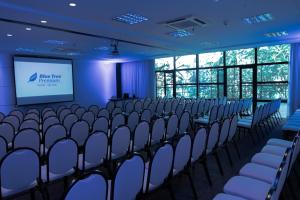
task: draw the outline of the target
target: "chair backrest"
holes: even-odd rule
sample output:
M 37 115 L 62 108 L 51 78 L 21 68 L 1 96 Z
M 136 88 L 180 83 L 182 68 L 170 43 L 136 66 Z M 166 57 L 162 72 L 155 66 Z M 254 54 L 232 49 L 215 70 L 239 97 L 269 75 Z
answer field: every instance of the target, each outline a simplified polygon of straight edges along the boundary
M 2 121 L 2 122 L 6 122 L 11 124 L 14 128 L 15 133 L 19 130 L 20 122 L 18 117 L 13 115 L 9 115 L 5 117 Z
M 98 118 L 94 121 L 93 126 L 93 132 L 97 131 L 101 131 L 107 133 L 108 133 L 109 123 L 107 118 L 105 117 L 102 117 Z
M 60 122 L 63 122 L 64 118 L 68 115 L 72 113 L 70 109 L 66 108 L 62 110 L 61 111 L 59 117 Z
M 139 121 L 139 115 L 138 113 L 134 111 L 135 112 L 130 113 L 130 115 L 128 117 L 127 125 L 130 129 L 130 130 L 132 133 L 135 129 Z
M 43 129 L 42 127 L 43 131 L 43 134 L 45 134 L 46 130 L 52 125 L 61 123 L 60 122 L 59 120 L 56 116 L 53 116 L 46 118 L 43 123 Z
M 44 147 L 49 149 L 57 140 L 64 138 L 67 136 L 67 132 L 65 128 L 65 127 L 60 124 L 55 124 L 50 126 L 46 129 L 46 131 L 44 137 Z
M 76 109 L 75 112 L 75 113 L 79 119 L 81 119 L 83 115 L 86 111 L 87 110 L 83 107 L 80 107 Z
M 151 139 L 151 145 L 154 144 L 159 143 L 163 138 L 165 134 L 165 122 L 163 118 L 158 118 L 154 123 L 152 128 Z
M 29 113 L 24 116 L 24 121 L 27 120 L 35 120 L 38 124 L 40 122 L 39 115 L 35 113 Z
M 91 105 L 90 107 L 89 105 L 88 111 L 89 111 L 93 112 L 96 117 L 99 111 L 99 107 L 96 105 Z
M 80 200 L 84 199 L 93 200 L 107 200 L 107 196 L 108 186 L 107 181 L 102 174 L 95 172 L 93 172 L 93 173 L 85 175 L 85 176 L 75 181 L 69 188 L 64 198 L 66 200 Z
M 56 117 L 57 116 L 55 112 L 53 110 L 49 110 L 47 111 L 42 115 L 42 119 L 45 120 L 46 118 L 55 116 Z
M 0 163 L 2 159 L 6 154 L 8 150 L 8 145 L 5 138 L 1 136 L 0 137 Z
M 88 111 L 83 114 L 81 119 L 85 121 L 89 124 L 90 129 L 91 129 L 95 120 L 95 116 L 93 112 L 92 111 Z
M 180 118 L 184 110 L 184 105 L 182 104 L 178 104 L 178 105 L 175 112 L 178 117 L 179 118 Z
M 158 187 L 163 184 L 169 175 L 172 167 L 173 159 L 174 155 L 173 148 L 170 144 L 165 144 L 157 150 L 152 159 L 149 166 L 147 183 L 146 188 L 146 192 L 148 192 Z M 150 189 L 150 185 L 151 183 L 151 187 Z
M 117 107 L 113 109 L 111 116 L 114 117 L 117 115 L 122 113 L 122 109 L 119 107 Z
M 180 135 L 185 134 L 189 127 L 190 123 L 190 116 L 189 112 L 185 111 L 185 113 L 184 111 L 180 118 L 179 123 L 178 131 Z
M 233 113 L 235 114 L 239 113 L 238 112 L 239 101 L 235 101 L 234 104 Z
M 24 115 L 22 111 L 18 110 L 14 110 L 10 112 L 9 115 L 11 115 L 16 116 L 19 120 L 20 124 L 23 120 L 24 119 Z
M 202 128 L 198 130 L 194 138 L 193 143 L 191 159 L 191 162 L 195 162 L 196 161 L 202 156 L 204 152 L 206 147 L 207 136 L 206 129 L 204 128 Z
M 57 116 L 59 116 L 61 111 L 66 108 L 68 107 L 65 105 L 60 105 L 56 110 Z
M 129 159 L 125 160 L 119 167 L 115 176 L 113 180 L 113 187 L 112 198 L 110 199 L 117 200 L 131 200 L 136 199 L 136 196 L 141 192 L 143 184 L 144 176 L 144 171 L 145 165 L 144 161 L 142 157 L 138 155 L 134 155 Z M 130 184 L 128 184 L 128 180 L 130 180 Z
M 63 122 L 62 122 L 67 131 L 68 135 L 70 132 L 71 128 L 73 125 L 75 123 L 79 120 L 76 114 L 72 113 L 68 114 L 68 115 L 64 117 Z
M 228 137 L 229 133 L 230 126 L 231 120 L 232 119 L 228 118 L 224 120 L 221 128 L 219 140 L 218 145 L 220 146 L 224 144 Z
M 132 151 L 138 151 L 145 148 L 146 144 L 147 146 L 150 130 L 149 123 L 145 121 L 141 121 L 136 127 L 134 132 L 134 136 L 132 148 Z
M 223 117 L 225 118 L 229 117 L 229 114 L 230 104 L 225 104 L 224 108 Z
M 224 105 L 222 104 L 218 106 L 217 119 L 218 120 L 222 120 L 223 119 L 224 111 Z
M 27 110 L 27 114 L 33 113 L 39 116 L 40 116 L 40 111 L 38 109 L 34 108 Z
M 211 123 L 215 121 L 216 120 L 217 120 L 218 106 L 213 106 L 211 110 L 210 111 L 209 119 L 209 123 Z
M 14 128 L 10 123 L 3 122 L 1 123 L 0 124 L 0 137 L 1 135 L 4 139 L 5 137 L 5 139 L 8 144 L 11 143 L 14 137 L 15 133 Z
M 143 103 L 143 109 L 148 109 L 148 108 L 151 103 L 151 99 L 145 99 L 145 101 Z
M 198 105 L 197 112 L 198 115 L 203 115 L 205 111 L 204 107 L 205 105 L 205 101 L 200 101 Z
M 83 166 L 83 170 L 87 169 L 88 168 L 94 167 L 99 165 L 102 164 L 107 157 L 108 145 L 108 138 L 106 133 L 104 132 L 95 132 L 89 136 L 85 143 L 84 151 Z M 86 161 L 88 164 L 88 166 L 85 165 Z
M 78 121 L 73 124 L 70 130 L 70 137 L 76 141 L 78 145 L 79 146 L 83 146 L 85 142 L 89 135 L 89 126 L 87 122 L 82 120 L 80 121 Z
M 110 158 L 112 160 L 119 158 L 126 155 L 128 153 L 130 144 L 130 131 L 128 127 L 126 126 L 121 126 L 114 131 L 112 135 L 111 147 Z
M 208 138 L 207 142 L 206 153 L 210 153 L 216 146 L 218 141 L 219 135 L 219 124 L 220 123 L 216 122 L 212 124 L 209 131 Z
M 260 115 L 262 110 L 262 106 L 258 106 L 260 107 L 257 107 L 254 113 L 251 126 L 253 127 L 254 126 L 259 122 Z
M 39 133 L 34 129 L 27 128 L 29 129 L 24 129 L 18 132 L 18 133 L 14 138 L 13 143 L 13 147 L 14 149 L 19 148 L 30 148 L 32 149 L 36 151 L 34 152 L 40 153 L 40 141 L 41 141 Z
M 194 116 L 198 114 L 198 110 L 199 102 L 198 103 L 197 101 L 193 103 L 192 106 L 191 111 L 191 115 Z
M 104 109 L 102 109 L 99 111 L 97 116 L 99 117 L 97 118 L 104 117 L 108 120 L 111 118 L 109 117 L 110 115 L 108 110 L 103 108 Z
M 109 112 L 110 114 L 112 112 L 115 107 L 115 103 L 113 101 L 109 101 L 106 106 L 106 108 Z
M 173 114 L 173 116 L 172 114 L 168 120 L 166 132 L 166 138 L 169 139 L 175 136 L 176 132 L 177 134 L 178 122 L 179 122 L 178 118 L 176 114 Z
M 146 109 L 142 112 L 141 119 L 141 121 L 147 121 L 149 124 L 151 121 L 151 114 L 152 116 L 151 111 L 152 110 Z
M 62 176 L 66 175 L 70 175 L 69 173 L 73 168 L 74 172 L 77 167 L 78 153 L 78 148 L 76 143 L 74 140 L 70 139 L 63 138 L 63 139 L 56 141 L 53 145 L 49 150 L 47 158 L 48 158 L 48 163 L 47 178 L 48 182 L 50 179 L 49 174 L 52 173 Z
M 141 101 L 136 101 L 134 105 L 134 111 L 138 112 L 139 114 L 142 110 L 142 106 L 143 106 Z
M 1 112 L 0 113 L 0 121 L 1 123 L 4 118 L 6 116 Z
M 236 132 L 237 128 L 238 116 L 236 115 L 231 119 L 230 126 L 228 136 L 228 141 L 231 141 L 233 138 Z
M 160 101 L 162 102 L 159 102 L 156 108 L 156 113 L 159 117 L 160 116 L 163 114 L 164 108 L 164 102 Z
M 44 114 L 49 111 L 53 111 L 55 113 L 53 109 L 54 108 L 48 107 L 47 107 L 43 109 L 41 113 L 43 118 L 44 118 Z
M 178 101 L 177 99 L 173 99 L 172 104 L 172 112 L 175 112 L 179 102 Z
M 113 117 L 111 125 L 111 132 L 113 132 L 118 126 L 125 125 L 125 118 L 123 114 L 117 114 L 117 115 Z
M 80 105 L 78 104 L 73 104 L 73 106 L 72 104 L 70 108 L 73 114 L 74 112 L 75 114 L 76 109 L 80 107 Z
M 130 113 L 134 110 L 134 106 L 132 102 L 130 101 L 126 103 L 128 104 L 125 105 L 125 112 L 129 114 Z
M 40 164 L 39 157 L 36 152 L 30 149 L 25 148 L 21 148 L 13 151 L 7 154 L 3 159 L 0 166 L 0 171 L 1 187 L 11 191 L 13 193 L 17 192 L 21 192 L 31 187 L 32 185 L 37 184 L 37 181 L 40 180 Z M 2 189 L 1 191 L 1 196 L 3 196 Z
M 166 114 L 167 112 L 167 114 L 171 112 L 172 110 L 172 102 L 173 101 L 169 100 L 165 103 L 164 110 Z
M 173 175 L 175 175 L 182 171 L 187 165 L 190 159 L 191 149 L 192 142 L 191 141 L 191 137 L 188 135 L 184 135 L 184 136 L 180 138 L 176 146 L 175 150 L 173 168 Z

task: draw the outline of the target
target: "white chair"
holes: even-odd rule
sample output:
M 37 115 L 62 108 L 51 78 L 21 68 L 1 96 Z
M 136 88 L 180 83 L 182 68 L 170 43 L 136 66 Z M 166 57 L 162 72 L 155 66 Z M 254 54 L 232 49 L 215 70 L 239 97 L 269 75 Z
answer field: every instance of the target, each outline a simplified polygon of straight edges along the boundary
M 29 114 L 33 113 L 39 116 L 40 116 L 40 111 L 38 109 L 34 108 L 27 110 L 27 114 Z
M 134 108 L 134 106 L 132 102 L 130 101 L 126 103 L 125 108 L 125 113 L 129 114 L 129 113 L 133 112 Z
M 248 200 L 246 199 L 241 197 L 228 194 L 222 193 L 220 193 L 216 195 L 213 199 L 214 200 Z
M 15 133 L 17 133 L 19 129 L 20 123 L 20 121 L 18 117 L 13 115 L 9 115 L 7 116 L 1 121 L 4 122 L 11 124 L 14 128 Z
M 143 106 L 141 101 L 136 101 L 134 105 L 134 111 L 138 112 L 136 113 L 141 113 L 142 109 L 142 105 Z
M 39 124 L 36 120 L 32 119 L 27 119 L 25 120 L 21 123 L 19 130 L 20 128 L 20 130 L 30 128 L 37 130 L 35 131 L 39 131 Z
M 167 123 L 166 136 L 166 138 L 167 140 L 172 138 L 176 135 L 178 126 L 178 121 L 179 121 L 177 116 L 178 115 L 174 114 L 170 116 Z
M 83 153 L 79 155 L 78 161 L 78 165 L 79 169 L 83 171 L 91 169 L 96 167 L 100 165 L 107 159 L 108 145 L 108 138 L 105 132 L 95 132 L 89 136 L 85 142 L 84 147 Z
M 162 116 L 164 112 L 164 102 L 159 102 L 156 108 L 156 111 L 155 112 L 157 117 L 162 117 Z
M 32 149 L 40 155 L 40 143 L 41 141 L 39 133 L 34 129 L 24 129 L 20 131 L 19 131 L 15 137 L 14 136 L 13 145 L 13 149 L 20 148 L 28 148 Z
M 223 121 L 220 133 L 220 136 L 218 142 L 218 146 L 220 147 L 224 145 L 227 140 L 229 133 L 230 126 L 231 122 L 231 120 L 232 119 L 228 118 Z
M 47 111 L 42 115 L 42 119 L 44 120 L 48 118 L 48 117 L 52 117 L 55 116 L 56 117 L 57 116 L 55 112 L 53 110 L 49 110 Z
M 180 118 L 184 110 L 184 105 L 182 104 L 178 104 L 176 108 L 175 113 L 178 117 L 179 118 Z
M 53 144 L 49 150 L 47 157 L 47 164 L 42 166 L 41 168 L 42 180 L 44 183 L 48 183 L 56 180 L 64 178 L 73 174 L 76 172 L 78 159 L 78 148 L 76 143 L 74 140 L 70 139 L 63 138 L 63 139 L 57 141 Z
M 222 104 L 218 106 L 217 120 L 219 120 L 219 121 L 223 119 L 224 111 L 225 108 L 224 105 L 223 106 Z
M 112 112 L 115 107 L 115 103 L 113 101 L 109 101 L 106 106 L 106 110 L 107 109 L 109 113 L 113 113 Z
M 90 200 L 107 200 L 107 196 L 108 186 L 107 181 L 101 173 L 97 172 L 93 172 L 93 173 L 88 174 L 75 181 L 69 188 L 64 198 L 66 200 L 81 200 L 85 199 Z
M 146 163 L 144 182 L 143 191 L 144 193 L 148 193 L 152 191 L 162 185 L 167 179 L 171 171 L 173 162 L 174 152 L 173 147 L 169 144 L 165 144 L 159 148 L 151 159 L 149 163 Z
M 63 120 L 62 123 L 63 125 L 66 129 L 68 134 L 70 134 L 71 127 L 72 127 L 74 123 L 75 123 L 79 120 L 76 114 L 72 113 L 69 113 L 71 114 L 66 115 Z
M 172 102 L 173 101 L 169 100 L 165 103 L 164 108 L 164 113 L 165 115 L 169 115 L 172 111 Z
M 92 111 L 89 111 L 85 112 L 82 116 L 81 120 L 82 120 L 86 121 L 89 125 L 91 131 L 94 122 L 95 120 L 95 116 L 93 112 Z
M 22 149 L 17 149 L 7 154 L 3 159 L 0 166 L 1 192 L 1 199 L 6 198 L 11 198 L 15 197 L 19 194 L 30 191 L 32 198 L 34 195 L 35 188 L 40 181 L 41 174 L 40 173 L 40 162 L 39 157 L 35 151 L 33 150 L 25 148 L 20 148 Z
M 104 133 L 108 134 L 109 124 L 108 119 L 105 117 L 100 117 L 98 118 L 94 121 L 93 126 L 92 132 L 98 131 L 102 132 L 106 132 Z
M 4 123 L 0 123 L 0 136 L 2 136 L 6 141 L 9 147 L 10 146 L 11 146 L 15 133 L 14 128 L 10 123 L 2 122 Z
M 66 108 L 62 110 L 61 111 L 59 115 L 59 118 L 60 122 L 63 122 L 64 118 L 68 115 L 72 113 L 70 109 Z
M 163 118 L 158 118 L 154 123 L 152 129 L 151 136 L 150 145 L 153 145 L 159 143 L 164 139 L 165 135 L 165 122 Z
M 50 147 L 57 141 L 63 138 L 67 137 L 67 132 L 65 128 L 65 127 L 60 124 L 55 124 L 48 127 L 43 138 L 44 142 L 43 143 L 43 152 L 45 156 L 47 154 Z
M 194 123 L 199 124 L 208 125 L 212 123 L 216 120 L 217 120 L 217 118 L 218 106 L 213 106 L 212 109 L 211 108 L 208 118 L 207 116 L 201 117 L 197 119 L 194 119 Z
M 86 111 L 87 110 L 83 107 L 80 107 L 76 109 L 75 112 L 75 113 L 79 119 L 81 119 L 83 115 Z
M 151 117 L 152 113 L 151 115 L 151 110 L 147 109 L 146 109 L 142 112 L 141 117 L 141 121 L 147 121 L 149 124 L 151 121 L 152 116 Z
M 187 134 L 186 133 L 189 127 L 190 123 L 190 116 L 189 112 L 185 111 L 186 112 L 183 112 L 180 118 L 179 123 L 178 131 L 179 135 Z
M 55 116 L 50 116 L 52 117 L 49 117 L 44 120 L 42 130 L 43 134 L 45 134 L 47 129 L 48 129 L 48 127 L 52 126 L 50 125 L 58 124 L 60 123 L 59 119 Z
M 38 124 L 40 121 L 40 119 L 38 114 L 34 113 L 27 113 L 24 117 L 24 121 L 27 120 L 35 120 Z
M 126 160 L 119 166 L 116 174 L 112 181 L 112 186 L 111 199 L 114 200 L 129 200 L 136 199 L 137 195 L 141 193 L 143 185 L 144 173 L 145 164 L 143 159 L 141 156 L 137 155 L 133 155 L 132 157 Z M 130 180 L 130 184 L 128 184 L 128 180 Z
M 108 110 L 106 109 L 101 109 L 98 113 L 97 117 L 100 118 L 100 117 L 104 117 L 108 120 L 111 118 L 109 117 L 110 115 Z
M 128 127 L 126 126 L 122 126 L 118 128 L 113 132 L 111 138 L 112 136 L 110 147 L 109 158 L 110 160 L 114 160 L 120 158 L 124 156 L 128 153 L 130 145 L 130 131 Z
M 6 116 L 1 112 L 0 113 L 0 121 L 1 123 L 4 118 Z
M 113 117 L 111 124 L 111 133 L 117 128 L 122 125 L 125 125 L 125 118 L 123 114 L 117 114 L 117 115 Z
M 127 125 L 129 128 L 132 133 L 134 131 L 136 127 L 139 122 L 139 115 L 138 113 L 134 111 L 135 112 L 130 113 L 128 117 L 127 124 Z
M 43 109 L 41 113 L 43 118 L 44 118 L 44 114 L 49 111 L 55 111 L 52 109 L 54 108 L 48 107 L 47 107 Z M 56 112 L 54 112 L 54 113 L 55 113 Z
M 8 146 L 5 138 L 1 136 L 0 137 L 0 163 L 2 159 L 6 154 L 8 150 Z
M 75 113 L 76 109 L 80 107 L 80 105 L 78 104 L 72 104 L 70 107 L 72 113 Z
M 68 107 L 65 105 L 60 105 L 56 110 L 57 116 L 59 116 L 61 111 L 66 108 Z
M 142 150 L 147 146 L 148 142 L 149 135 L 150 131 L 149 123 L 145 121 L 141 121 L 136 127 L 134 133 L 132 147 L 132 152 Z
M 85 121 L 76 121 L 72 126 L 70 130 L 70 137 L 76 141 L 79 147 L 83 146 L 85 142 L 89 135 L 89 126 L 87 122 Z
M 9 115 L 11 115 L 16 116 L 19 120 L 19 121 L 21 124 L 24 118 L 24 113 L 22 111 L 18 110 L 14 110 L 10 112 Z
M 94 116 L 98 116 L 97 115 L 100 109 L 99 108 L 97 105 L 91 105 L 90 107 L 89 105 L 88 111 L 90 111 L 94 113 Z

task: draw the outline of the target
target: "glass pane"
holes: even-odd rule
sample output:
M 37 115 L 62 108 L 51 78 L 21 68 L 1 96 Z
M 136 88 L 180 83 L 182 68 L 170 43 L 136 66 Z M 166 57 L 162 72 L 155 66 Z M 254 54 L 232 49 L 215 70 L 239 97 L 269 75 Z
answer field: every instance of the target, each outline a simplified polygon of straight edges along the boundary
M 250 48 L 248 49 L 244 49 L 234 50 L 226 51 L 226 65 L 230 66 L 235 65 L 239 65 L 254 64 L 255 62 L 255 50 L 254 48 Z
M 167 87 L 166 85 L 166 95 L 168 98 L 172 98 L 173 96 L 173 86 L 172 85 L 168 85 Z
M 159 87 L 158 89 L 157 87 L 157 97 L 164 97 L 165 96 L 164 93 L 164 88 Z
M 173 57 L 167 57 L 169 58 L 165 58 L 155 59 L 155 70 L 159 71 L 164 70 L 170 70 L 174 69 L 174 61 Z
M 222 83 L 224 82 L 223 75 L 223 69 L 200 69 L 199 72 L 199 82 L 202 83 Z
M 196 70 L 185 70 L 183 71 L 176 71 L 176 83 L 179 84 L 183 84 L 196 83 Z
M 284 83 L 274 83 L 272 84 L 261 84 L 257 86 L 257 99 L 260 100 L 271 100 L 275 99 L 280 98 L 283 100 L 287 100 L 288 96 L 288 84 Z
M 238 85 L 229 85 L 231 86 L 227 86 L 227 97 L 230 99 L 238 99 L 239 97 L 239 92 L 240 94 L 239 87 Z
M 196 68 L 196 55 L 188 55 L 184 56 L 181 56 L 175 57 L 176 65 L 176 69 L 192 68 Z
M 253 70 L 251 69 L 242 69 L 242 82 L 245 82 L 243 83 L 248 82 L 253 82 Z
M 160 72 L 157 72 L 156 75 L 156 81 L 157 87 L 164 87 L 164 73 Z
M 264 63 L 281 62 L 288 62 L 290 57 L 290 46 L 289 44 L 285 44 L 283 45 L 268 46 L 260 47 L 258 49 L 258 63 Z
M 243 84 L 242 87 L 242 98 L 252 98 L 253 91 L 253 87 L 252 84 Z
M 239 75 L 239 68 L 231 68 L 227 69 L 227 84 L 230 85 L 239 85 L 240 80 Z
M 224 65 L 223 60 L 223 52 L 212 52 L 214 53 L 209 53 L 199 54 L 199 67 L 207 67 L 222 66 Z
M 176 97 L 180 97 L 182 96 L 188 98 L 196 97 L 196 92 L 197 90 L 196 85 L 177 85 L 176 88 Z
M 199 88 L 199 97 L 202 98 L 217 98 L 218 94 L 217 95 L 218 88 L 217 90 L 217 85 L 200 85 Z
M 278 64 L 276 65 L 270 65 L 258 66 L 257 71 L 257 81 L 259 82 L 278 81 L 288 81 L 288 64 Z
M 172 84 L 173 84 L 173 73 L 166 73 L 166 83 L 167 85 Z

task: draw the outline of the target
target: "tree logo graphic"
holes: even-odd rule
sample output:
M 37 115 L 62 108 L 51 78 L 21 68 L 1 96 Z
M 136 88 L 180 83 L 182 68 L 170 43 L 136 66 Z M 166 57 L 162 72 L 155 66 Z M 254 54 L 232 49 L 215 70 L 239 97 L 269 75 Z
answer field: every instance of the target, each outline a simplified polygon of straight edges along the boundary
M 37 78 L 37 73 L 35 73 L 31 75 L 28 81 L 29 82 L 34 82 Z

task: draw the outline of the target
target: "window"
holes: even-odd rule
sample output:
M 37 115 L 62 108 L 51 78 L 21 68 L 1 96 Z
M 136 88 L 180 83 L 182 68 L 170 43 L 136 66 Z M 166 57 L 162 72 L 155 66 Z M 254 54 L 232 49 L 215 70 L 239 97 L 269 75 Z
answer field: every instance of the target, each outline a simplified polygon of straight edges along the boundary
M 234 50 L 226 51 L 226 65 L 228 66 L 241 65 L 254 64 L 255 62 L 255 49 L 253 48 L 249 48 L 251 49 L 244 49 Z
M 155 59 L 155 70 L 159 71 L 166 70 L 170 70 L 174 69 L 174 61 L 173 57 L 169 57 L 167 58 Z

